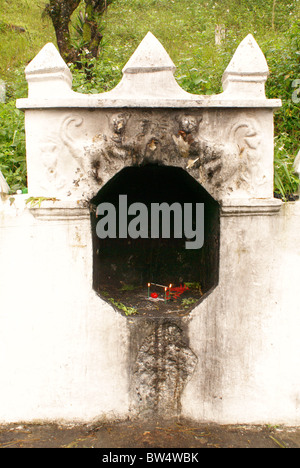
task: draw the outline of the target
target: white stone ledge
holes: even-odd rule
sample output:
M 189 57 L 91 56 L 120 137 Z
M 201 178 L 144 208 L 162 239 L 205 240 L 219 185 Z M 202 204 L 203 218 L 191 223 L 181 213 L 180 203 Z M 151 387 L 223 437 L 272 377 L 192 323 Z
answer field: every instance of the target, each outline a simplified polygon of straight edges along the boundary
M 234 200 L 226 200 L 222 202 L 221 209 L 221 217 L 244 216 L 269 216 L 278 214 L 280 212 L 283 202 L 279 199 L 274 198 L 270 199 L 266 199 Z
M 61 200 L 53 198 L 35 197 L 30 197 L 30 195 L 24 194 L 22 195 L 7 195 L 0 200 L 0 214 L 8 216 L 12 218 L 20 216 L 22 213 L 27 212 L 34 216 L 35 219 L 47 221 L 72 220 L 90 219 L 90 211 L 87 203 L 78 200 Z
M 45 199 L 36 197 L 31 202 L 28 195 L 21 195 L 15 196 L 6 196 L 6 200 L 1 202 L 0 207 L 0 212 L 12 215 L 27 210 L 38 220 L 52 221 L 63 220 L 72 220 L 89 219 L 90 215 L 90 209 L 87 202 L 72 200 Z M 222 217 L 231 216 L 256 216 L 275 215 L 279 213 L 283 204 L 280 199 L 272 198 L 268 199 L 229 199 L 222 201 L 221 206 L 220 213 Z
M 85 96 L 79 95 L 79 97 L 43 99 L 39 98 L 35 99 L 27 99 L 29 98 L 18 99 L 16 103 L 17 108 L 26 110 L 29 109 L 60 109 L 64 108 L 71 109 L 81 108 L 88 109 L 123 108 L 217 108 L 260 108 L 271 109 L 280 108 L 282 104 L 280 99 L 243 99 L 235 100 L 231 98 L 219 98 L 208 96 L 197 96 L 187 99 L 167 99 L 163 97 L 151 98 L 137 98 L 119 99 L 101 98 L 96 95 L 91 96 L 87 95 Z
M 84 219 L 89 219 L 90 217 L 89 209 L 81 207 L 62 207 L 64 206 L 58 207 L 54 206 L 52 207 L 37 207 L 29 208 L 29 210 L 33 215 L 37 219 L 43 221 L 76 220 L 76 221 Z
M 45 200 L 40 203 L 40 206 L 35 204 L 27 203 L 27 208 L 36 219 L 40 220 L 49 221 L 70 220 L 74 220 L 89 219 L 90 215 L 89 209 L 87 205 L 80 201 L 54 200 L 56 201 L 49 200 Z
M 90 219 L 90 209 L 87 202 L 72 200 L 41 199 L 41 202 L 37 196 L 32 202 L 28 201 L 28 195 L 21 195 L 15 196 L 6 196 L 6 200 L 1 202 L 0 207 L 0 213 L 9 214 L 12 216 L 19 214 L 27 209 L 37 220 L 48 221 L 73 220 Z M 221 204 L 220 214 L 222 217 L 239 216 L 258 216 L 275 215 L 279 213 L 283 204 L 280 199 L 272 198 L 268 199 L 238 199 L 224 200 Z

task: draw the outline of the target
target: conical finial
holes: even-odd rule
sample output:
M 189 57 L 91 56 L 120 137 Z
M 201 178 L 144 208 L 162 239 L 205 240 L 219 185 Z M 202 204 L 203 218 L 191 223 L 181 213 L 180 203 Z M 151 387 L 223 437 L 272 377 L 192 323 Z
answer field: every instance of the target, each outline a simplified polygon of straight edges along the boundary
M 151 32 L 148 32 L 123 69 L 123 73 L 142 73 L 158 71 L 170 70 L 174 72 L 176 69 L 175 65 L 162 45 Z
M 72 83 L 72 74 L 53 43 L 47 43 L 32 61 L 28 65 L 25 70 L 26 78 L 29 85 L 29 97 L 36 97 L 55 96 L 64 94 L 66 91 L 70 91 Z
M 269 74 L 269 68 L 265 56 L 252 35 L 250 33 L 241 43 L 238 47 L 223 76 L 223 87 L 225 92 L 237 95 L 248 95 L 265 98 L 265 83 Z
M 145 99 L 183 99 L 188 95 L 177 83 L 174 76 L 176 68 L 173 62 L 162 45 L 150 31 L 145 37 L 127 63 L 123 69 L 123 77 L 120 83 L 109 93 L 110 97 L 124 99 L 132 99 L 133 96 Z

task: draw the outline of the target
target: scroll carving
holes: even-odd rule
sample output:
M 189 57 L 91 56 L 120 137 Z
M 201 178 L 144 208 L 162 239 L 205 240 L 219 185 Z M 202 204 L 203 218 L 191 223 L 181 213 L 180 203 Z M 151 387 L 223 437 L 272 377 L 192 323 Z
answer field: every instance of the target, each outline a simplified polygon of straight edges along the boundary
M 77 162 L 80 167 L 85 170 L 84 164 L 84 160 L 82 148 L 76 144 L 76 140 L 70 135 L 69 128 L 72 123 L 75 127 L 79 127 L 83 124 L 83 119 L 78 116 L 67 116 L 63 121 L 60 130 L 60 137 L 63 143 L 66 145 L 73 157 Z
M 230 133 L 230 143 L 232 146 L 230 170 L 228 177 L 231 183 L 231 190 L 240 189 L 249 192 L 253 191 L 254 184 L 259 184 L 263 182 L 262 179 L 263 175 L 260 169 L 260 161 L 258 156 L 258 152 L 261 141 L 261 135 L 257 127 L 257 123 L 251 119 L 245 119 L 245 120 L 237 122 L 232 126 Z

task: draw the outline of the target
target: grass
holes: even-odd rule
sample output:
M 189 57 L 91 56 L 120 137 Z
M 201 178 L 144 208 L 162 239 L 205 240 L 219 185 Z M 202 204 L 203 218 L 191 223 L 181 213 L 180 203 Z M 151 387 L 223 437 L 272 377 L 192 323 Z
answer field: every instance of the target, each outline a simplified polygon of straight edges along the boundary
M 50 21 L 48 18 L 42 18 L 42 12 L 48 0 L 20 0 L 16 1 L 0 0 L 0 9 L 1 13 L 0 28 L 0 77 L 5 80 L 9 81 L 14 79 L 14 73 L 16 69 L 23 68 L 33 58 L 46 42 L 55 42 L 55 37 L 54 30 Z M 12 28 L 12 26 L 18 26 L 24 28 L 26 32 L 20 32 Z
M 184 69 L 189 63 L 197 64 L 200 70 L 219 70 L 223 72 L 235 49 L 244 37 L 250 32 L 254 34 L 261 46 L 267 45 L 274 40 L 279 42 L 297 14 L 298 10 L 291 16 L 291 2 L 284 0 L 277 0 L 279 13 L 277 29 L 273 31 L 271 27 L 271 0 L 267 0 L 263 3 L 258 1 L 241 2 L 234 0 L 219 2 L 208 0 L 115 0 L 103 17 L 104 35 L 102 60 L 112 62 L 121 70 L 147 32 L 151 31 L 162 43 L 177 66 Z M 2 79 L 9 78 L 16 68 L 24 67 L 37 53 L 46 42 L 55 42 L 55 35 L 50 19 L 41 16 L 47 0 L 0 0 L 1 21 L 0 26 L 0 75 Z M 227 29 L 226 46 L 219 48 L 214 45 L 215 24 L 221 22 Z M 24 27 L 27 32 L 21 33 L 10 29 L 10 24 Z M 255 9 L 250 4 L 256 4 Z M 78 13 L 74 13 L 74 20 Z

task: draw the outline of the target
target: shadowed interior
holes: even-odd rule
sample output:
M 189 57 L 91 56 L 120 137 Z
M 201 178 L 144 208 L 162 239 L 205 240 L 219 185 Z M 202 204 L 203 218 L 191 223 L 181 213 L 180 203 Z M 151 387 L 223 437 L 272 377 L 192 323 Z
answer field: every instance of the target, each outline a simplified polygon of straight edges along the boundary
M 181 168 L 153 164 L 137 167 L 127 167 L 114 176 L 98 193 L 91 201 L 91 217 L 93 244 L 93 287 L 104 299 L 111 298 L 134 307 L 143 308 L 138 298 L 147 298 L 147 287 L 148 283 L 177 287 L 187 284 L 189 288 L 176 300 L 168 300 L 166 305 L 162 300 L 160 305 L 169 310 L 180 310 L 183 298 L 190 299 L 190 305 L 195 306 L 202 296 L 214 287 L 218 281 L 219 259 L 219 238 L 220 234 L 219 217 L 219 205 L 197 181 Z M 204 203 L 204 246 L 199 249 L 187 249 L 183 226 L 183 238 L 174 238 L 174 217 L 170 217 L 170 238 L 163 238 L 161 234 L 162 219 L 160 217 L 160 238 L 151 238 L 151 204 L 164 202 L 170 205 L 179 202 L 184 212 L 184 203 L 193 203 L 193 226 L 194 230 L 200 225 L 196 221 L 196 203 Z M 97 206 L 101 203 L 110 202 L 116 209 L 117 237 L 119 226 L 119 195 L 127 195 L 127 205 L 137 202 L 147 205 L 149 216 L 149 237 L 145 239 L 127 237 L 126 239 L 112 238 L 100 239 L 95 232 L 99 219 L 96 215 Z M 151 284 L 150 292 L 156 291 L 163 298 L 164 289 Z M 136 216 L 128 216 L 129 223 Z M 149 309 L 149 300 L 146 308 Z

